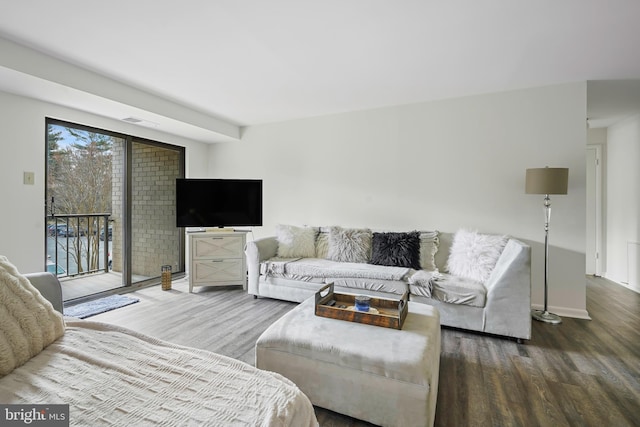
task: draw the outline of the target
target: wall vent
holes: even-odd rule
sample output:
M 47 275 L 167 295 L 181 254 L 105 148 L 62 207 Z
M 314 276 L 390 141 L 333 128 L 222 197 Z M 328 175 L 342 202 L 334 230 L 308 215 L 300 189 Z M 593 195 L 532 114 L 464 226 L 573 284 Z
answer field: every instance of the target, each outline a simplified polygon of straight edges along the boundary
M 128 118 L 124 118 L 121 120 L 132 124 L 134 124 L 153 128 L 158 128 L 160 125 L 157 123 L 146 120 L 133 117 L 126 117 Z

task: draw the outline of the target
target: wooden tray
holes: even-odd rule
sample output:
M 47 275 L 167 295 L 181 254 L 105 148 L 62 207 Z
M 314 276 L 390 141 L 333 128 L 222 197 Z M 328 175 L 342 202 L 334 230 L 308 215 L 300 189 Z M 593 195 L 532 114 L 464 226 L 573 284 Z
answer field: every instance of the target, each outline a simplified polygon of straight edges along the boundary
M 401 329 L 407 315 L 408 307 L 408 292 L 404 293 L 400 300 L 371 297 L 370 307 L 377 309 L 378 313 L 357 311 L 346 308 L 355 305 L 355 295 L 334 293 L 334 284 L 330 283 L 319 290 L 315 296 L 315 314 L 318 316 L 354 322 L 396 329 Z M 327 305 L 331 301 L 335 301 L 335 305 Z

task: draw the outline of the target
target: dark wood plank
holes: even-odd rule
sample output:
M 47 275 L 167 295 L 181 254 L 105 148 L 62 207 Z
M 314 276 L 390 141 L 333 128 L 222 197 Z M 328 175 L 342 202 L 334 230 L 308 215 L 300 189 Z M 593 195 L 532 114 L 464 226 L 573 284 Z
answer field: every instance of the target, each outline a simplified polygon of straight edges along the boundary
M 443 327 L 439 390 L 435 425 L 452 427 L 476 425 L 505 426 L 640 426 L 640 295 L 605 279 L 587 277 L 587 308 L 593 321 L 564 318 L 561 325 L 551 325 L 533 321 L 533 338 L 522 345 L 512 340 Z M 295 303 L 266 299 L 254 299 L 239 289 L 198 288 L 193 294 L 189 294 L 186 280 L 174 281 L 172 291 L 162 291 L 159 286 L 136 291 L 139 303 L 96 316 L 90 319 L 114 323 L 173 342 L 209 350 L 254 364 L 256 340 L 269 325 L 294 307 Z M 322 427 L 362 427 L 370 424 L 321 408 L 315 408 L 318 419 Z

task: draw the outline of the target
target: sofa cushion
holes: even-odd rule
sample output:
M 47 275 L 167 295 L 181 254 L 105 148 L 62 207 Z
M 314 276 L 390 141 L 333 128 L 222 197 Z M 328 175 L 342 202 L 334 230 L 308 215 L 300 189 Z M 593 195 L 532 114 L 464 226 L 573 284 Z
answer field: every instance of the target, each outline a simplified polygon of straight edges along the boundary
M 372 240 L 372 247 L 371 264 L 391 266 L 407 267 L 416 269 L 420 269 L 420 233 L 416 231 L 406 233 L 390 232 L 381 232 L 373 233 Z
M 409 288 L 412 295 L 425 297 L 448 303 L 481 307 L 485 307 L 487 291 L 483 284 L 478 281 L 461 277 L 453 276 L 449 274 L 432 273 L 422 271 L 423 275 L 417 273 L 412 276 L 409 281 Z
M 426 270 L 433 271 L 438 270 L 435 260 L 435 256 L 439 249 L 439 231 L 420 231 L 420 268 Z
M 371 256 L 371 250 L 372 234 L 371 230 L 367 228 L 363 229 L 345 228 L 335 226 L 330 228 L 329 237 L 329 243 L 327 259 L 341 262 L 364 263 L 368 263 Z
M 54 309 L 51 303 L 44 298 L 28 279 L 19 273 L 6 257 L 0 255 L 0 324 L 2 328 L 0 335 L 0 377 L 6 375 L 38 354 L 46 347 L 64 334 L 65 327 L 62 315 Z
M 364 294 L 371 296 L 379 296 L 384 295 L 384 297 L 389 298 L 388 294 L 393 294 L 399 297 L 405 294 L 409 289 L 406 281 L 402 280 L 387 280 L 360 278 L 324 278 L 325 283 L 334 283 L 334 291 L 343 288 L 345 293 Z
M 380 280 L 406 280 L 413 271 L 409 268 L 373 265 L 366 263 L 357 263 L 339 262 L 323 259 L 316 258 L 290 259 L 272 258 L 272 259 L 261 262 L 260 269 L 261 274 L 270 276 L 279 277 L 289 276 L 293 275 L 301 277 L 342 278 L 358 278 Z
M 483 283 L 487 281 L 508 240 L 508 236 L 498 235 L 481 234 L 477 232 L 461 229 L 456 232 L 451 247 L 447 265 L 450 274 L 478 281 Z
M 290 225 L 277 224 L 276 227 L 276 238 L 278 242 L 278 257 L 284 258 L 307 257 L 316 257 L 316 252 L 315 246 L 318 229 L 313 227 L 298 227 Z
M 262 281 L 265 283 L 290 288 L 299 288 L 311 290 L 315 292 L 316 291 L 326 284 L 325 279 L 319 278 L 307 277 L 302 279 L 294 276 L 287 277 L 286 275 L 280 275 L 278 276 L 263 276 Z
M 410 291 L 414 286 L 418 290 L 417 294 L 424 297 L 431 298 L 432 287 L 432 280 L 438 277 L 441 277 L 441 273 L 434 271 L 422 270 L 418 270 L 408 278 L 408 283 L 410 286 Z

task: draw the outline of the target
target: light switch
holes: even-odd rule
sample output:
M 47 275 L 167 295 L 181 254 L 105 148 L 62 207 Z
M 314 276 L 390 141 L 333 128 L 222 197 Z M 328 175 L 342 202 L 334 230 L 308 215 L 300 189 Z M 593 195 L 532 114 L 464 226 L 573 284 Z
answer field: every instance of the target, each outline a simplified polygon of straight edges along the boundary
M 35 178 L 34 176 L 34 172 L 26 172 L 26 170 L 23 174 L 23 181 L 25 185 L 34 185 Z

